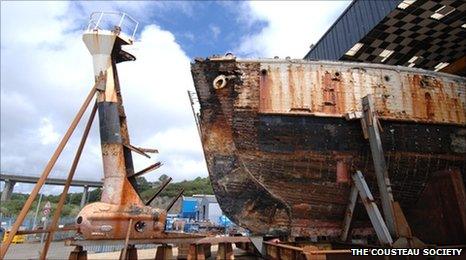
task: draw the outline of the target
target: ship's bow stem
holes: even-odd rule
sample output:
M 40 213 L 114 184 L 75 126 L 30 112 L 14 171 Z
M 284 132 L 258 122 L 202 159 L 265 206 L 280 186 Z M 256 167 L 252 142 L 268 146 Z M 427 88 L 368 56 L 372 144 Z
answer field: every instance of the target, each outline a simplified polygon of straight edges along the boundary
M 127 131 L 122 131 L 122 118 L 124 121 L 124 116 L 120 116 L 120 113 L 124 115 L 124 111 L 119 96 L 119 85 L 116 67 L 117 56 L 120 52 L 114 50 L 121 50 L 121 45 L 125 43 L 118 35 L 118 32 L 114 32 L 96 30 L 86 32 L 83 36 L 83 40 L 88 48 L 93 57 L 94 72 L 95 80 L 100 80 L 103 76 L 105 83 L 105 89 L 101 89 L 98 94 L 97 100 L 99 119 L 100 133 L 104 175 L 104 182 L 101 200 L 103 202 L 118 205 L 128 203 L 142 204 L 134 188 L 127 178 L 127 165 L 132 170 L 132 159 L 130 154 L 125 154 L 124 139 Z

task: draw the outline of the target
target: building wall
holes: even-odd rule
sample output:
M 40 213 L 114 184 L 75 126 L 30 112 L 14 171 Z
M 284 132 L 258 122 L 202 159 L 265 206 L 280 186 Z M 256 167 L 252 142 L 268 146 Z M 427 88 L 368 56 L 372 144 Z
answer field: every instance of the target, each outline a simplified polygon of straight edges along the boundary
M 182 217 L 185 218 L 192 218 L 192 219 L 196 218 L 196 213 L 198 209 L 198 201 L 194 199 L 191 199 L 183 198 L 182 207 Z
M 303 59 L 337 60 L 341 58 L 343 54 L 362 38 L 400 3 L 403 0 L 388 0 L 380 1 L 358 0 L 354 0 L 337 20 L 306 55 Z
M 216 224 L 219 224 L 220 220 L 221 215 L 222 217 L 222 212 L 220 207 L 218 203 L 209 203 L 208 208 L 208 219 L 212 222 Z

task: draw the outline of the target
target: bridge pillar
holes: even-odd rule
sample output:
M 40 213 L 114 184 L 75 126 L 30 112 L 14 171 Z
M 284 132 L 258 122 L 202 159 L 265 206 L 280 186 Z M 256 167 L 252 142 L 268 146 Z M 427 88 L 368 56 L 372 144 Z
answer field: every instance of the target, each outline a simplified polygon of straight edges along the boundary
M 4 202 L 10 199 L 15 185 L 16 183 L 16 181 L 11 181 L 13 180 L 6 179 L 5 181 L 5 185 L 1 195 L 0 201 L 3 202 Z
M 88 194 L 89 186 L 85 185 L 83 190 L 83 194 L 81 200 L 80 207 L 83 208 L 86 203 L 87 198 Z

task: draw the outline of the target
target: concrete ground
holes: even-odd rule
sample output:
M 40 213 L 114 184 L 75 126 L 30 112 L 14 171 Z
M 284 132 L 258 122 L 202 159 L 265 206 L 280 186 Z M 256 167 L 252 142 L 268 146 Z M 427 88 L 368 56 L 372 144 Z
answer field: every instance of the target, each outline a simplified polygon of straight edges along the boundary
M 101 260 L 118 259 L 120 255 L 120 251 L 116 252 L 102 253 L 92 254 L 88 254 L 88 260 Z M 150 260 L 155 258 L 156 250 L 155 248 L 151 249 L 138 249 L 138 260 Z M 261 259 L 256 257 L 247 255 L 243 250 L 237 249 L 233 244 L 235 259 L 244 260 Z M 209 259 L 215 259 L 218 247 L 217 245 L 212 245 L 211 250 L 212 255 Z M 173 251 L 174 258 L 175 260 L 178 253 L 178 249 L 174 246 Z
M 43 245 L 39 243 L 23 243 L 21 244 L 12 244 L 9 249 L 5 259 L 15 260 L 38 259 L 41 250 Z M 70 252 L 75 248 L 70 246 L 65 246 L 63 241 L 53 242 L 52 243 L 49 250 L 47 259 L 68 259 Z M 88 253 L 88 259 L 91 260 L 118 259 L 120 255 L 120 250 L 115 252 L 99 253 Z M 138 260 L 149 259 L 155 259 L 156 249 L 138 249 Z M 255 257 L 247 256 L 242 250 L 234 248 L 235 259 L 239 259 L 243 260 L 250 259 L 256 259 Z M 212 253 L 212 257 L 209 259 L 214 259 L 217 252 L 217 246 L 213 245 L 211 249 Z M 176 247 L 173 248 L 173 253 L 176 259 L 178 251 Z
M 34 259 L 38 259 L 43 246 L 39 243 L 23 243 L 19 244 L 11 244 L 5 258 L 5 260 L 9 259 L 13 260 Z M 74 249 L 73 247 L 65 246 L 63 241 L 59 242 L 51 242 L 50 248 L 48 252 L 47 259 L 68 259 L 69 254 Z

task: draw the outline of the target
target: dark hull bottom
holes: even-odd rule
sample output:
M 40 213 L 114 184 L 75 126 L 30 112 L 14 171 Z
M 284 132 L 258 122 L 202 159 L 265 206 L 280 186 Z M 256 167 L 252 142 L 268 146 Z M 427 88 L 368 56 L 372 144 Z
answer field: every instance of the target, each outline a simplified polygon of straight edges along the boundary
M 237 112 L 234 118 L 233 141 L 236 150 L 228 154 L 206 150 L 210 176 L 217 197 L 223 211 L 238 224 L 257 234 L 274 234 L 298 237 L 339 236 L 348 198 L 350 185 L 337 177 L 337 165 L 342 166 L 350 174 L 357 170 L 362 171 L 375 197 L 378 195 L 368 141 L 363 139 L 360 121 L 347 121 L 341 118 L 309 117 L 274 115 L 261 115 Z M 400 202 L 409 219 L 410 210 L 415 208 L 428 183 L 434 181 L 434 173 L 450 169 L 456 169 L 461 173 L 464 183 L 466 165 L 464 141 L 466 134 L 466 128 L 449 125 L 419 124 L 386 121 L 382 123 L 383 131 L 381 136 L 395 199 Z M 373 233 L 362 205 L 358 204 L 355 214 L 353 235 L 368 235 Z

